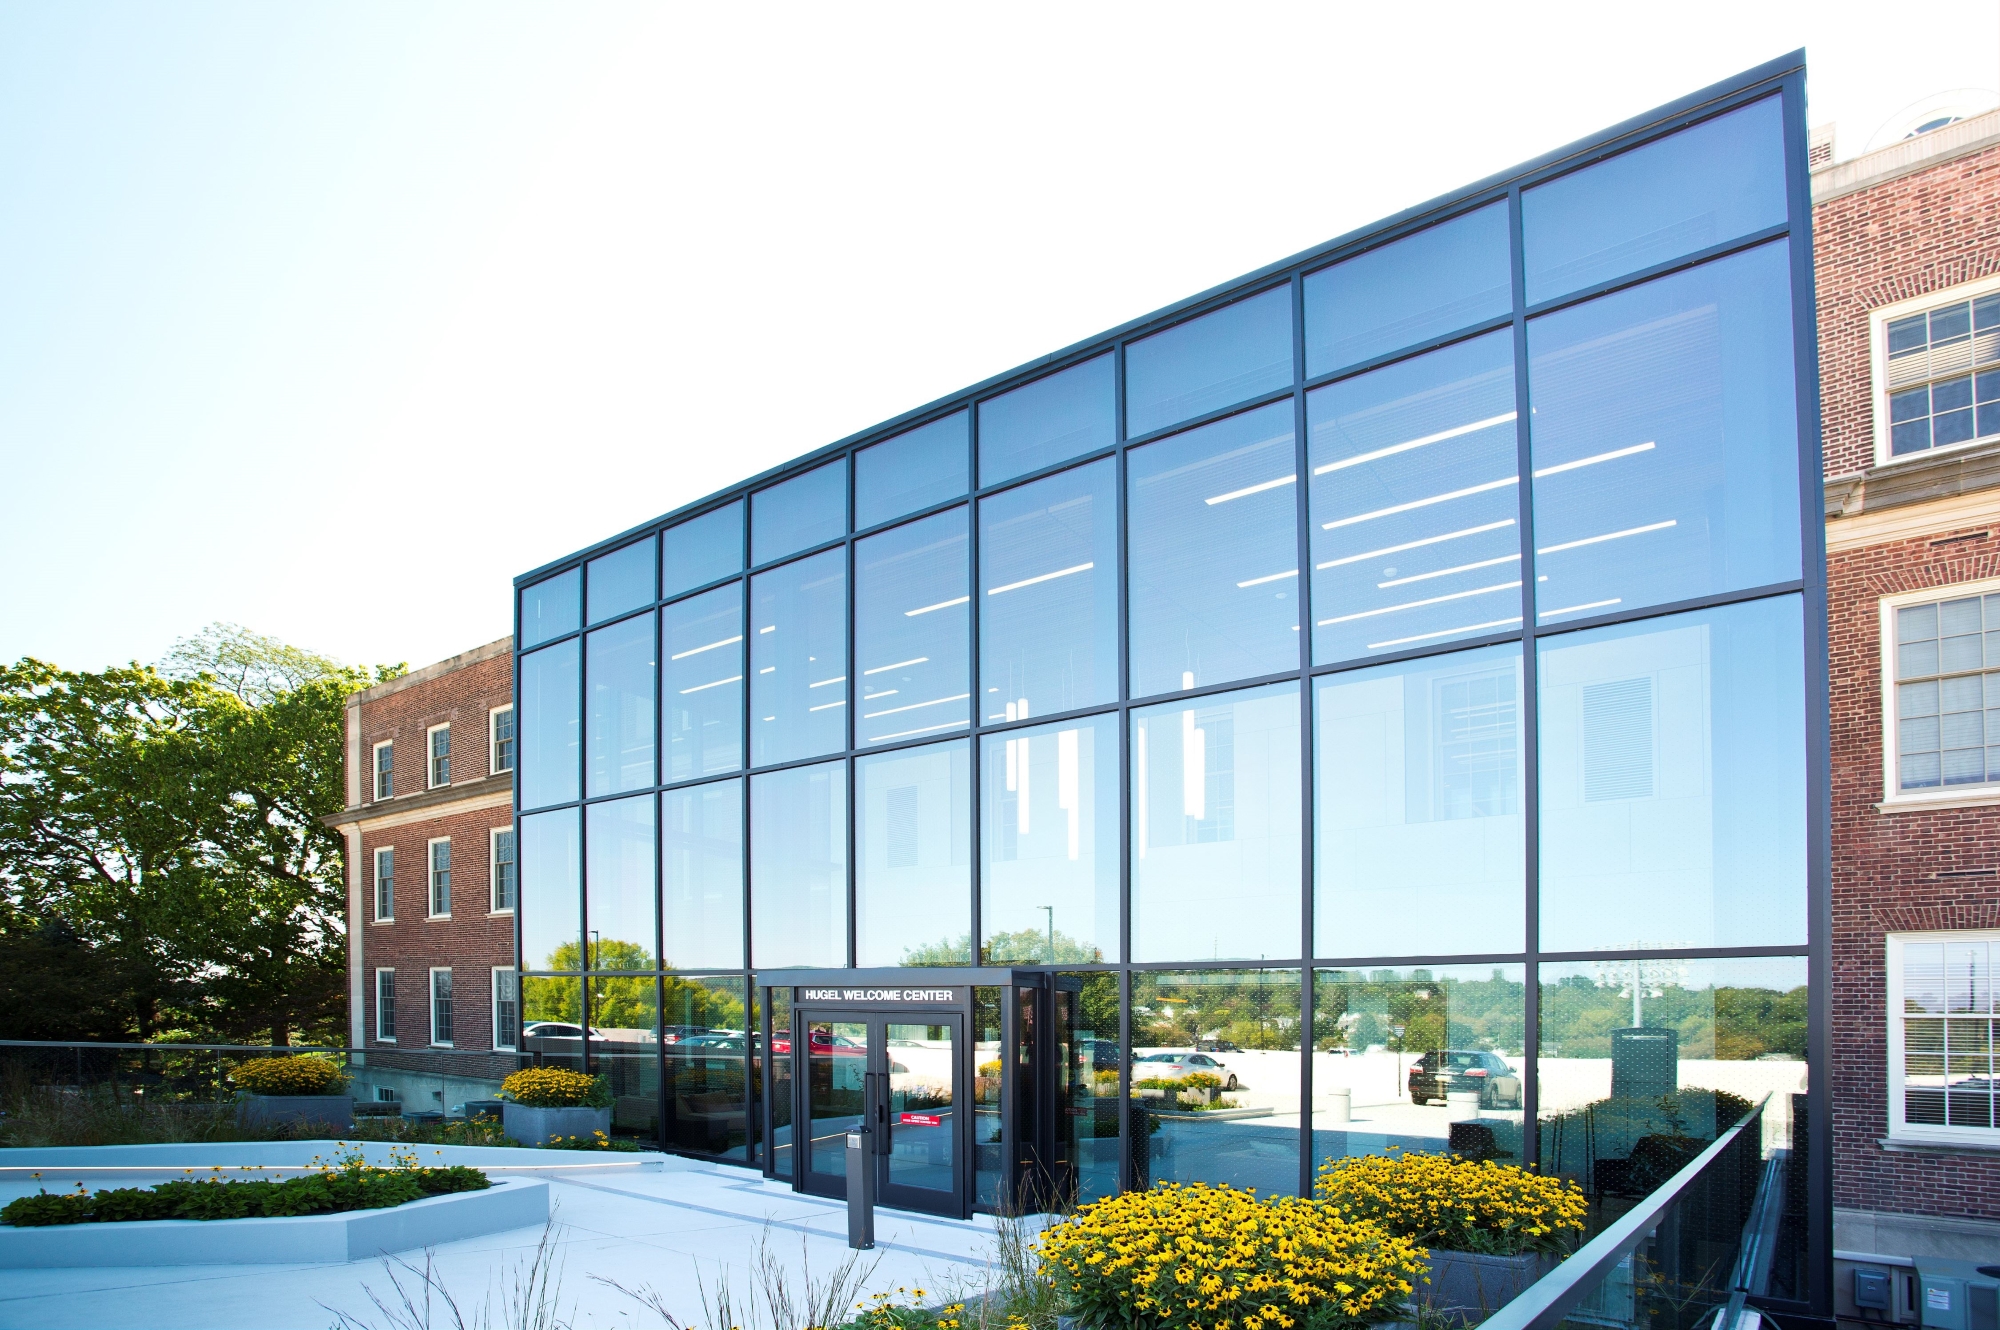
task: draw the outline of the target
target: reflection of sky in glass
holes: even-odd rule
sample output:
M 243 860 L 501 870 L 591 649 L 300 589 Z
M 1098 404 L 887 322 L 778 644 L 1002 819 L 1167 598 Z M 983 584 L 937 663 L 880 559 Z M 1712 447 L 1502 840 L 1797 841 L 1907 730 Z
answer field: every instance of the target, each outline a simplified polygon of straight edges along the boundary
M 1519 629 L 1521 596 L 1517 433 L 1511 333 L 1504 330 L 1315 390 L 1308 399 L 1315 661 L 1326 664 L 1385 651 L 1405 651 L 1466 636 Z
M 980 503 L 981 686 L 986 723 L 1056 713 L 1117 700 L 1117 528 L 1115 464 L 1106 459 L 989 497 Z
M 961 740 L 858 759 L 856 766 L 856 936 L 858 965 L 965 964 L 970 962 L 971 841 L 969 743 Z
M 590 561 L 587 568 L 589 622 L 596 623 L 653 602 L 655 595 L 657 543 L 648 537 Z
M 1288 283 L 1130 344 L 1126 348 L 1126 436 L 1137 437 L 1290 385 L 1293 380 L 1291 289 Z
M 1806 939 L 1805 747 L 1801 601 L 1788 596 L 1543 639 L 1540 648 L 1540 862 L 1542 947 L 1554 951 L 1646 946 L 1689 947 L 1799 944 Z
M 743 786 L 740 778 L 667 791 L 661 797 L 662 911 L 664 965 L 671 968 L 731 967 L 743 964 Z
M 1284 401 L 1131 450 L 1127 461 L 1131 693 L 1145 696 L 1296 669 L 1299 618 L 1293 406 Z
M 581 969 L 580 936 L 580 811 L 573 807 L 525 817 L 520 820 L 520 921 L 522 957 L 525 969 Z M 561 948 L 568 948 L 567 956 L 557 954 Z
M 1098 716 L 982 738 L 982 913 L 987 963 L 1092 963 L 1119 959 L 1118 724 L 1116 716 Z
M 1298 955 L 1300 948 L 1300 797 L 1298 688 L 1290 683 L 1145 708 L 1132 713 L 1132 959 L 1136 961 L 1249 960 Z
M 761 564 L 843 536 L 847 522 L 846 461 L 841 458 L 752 495 L 752 564 Z
M 521 644 L 523 648 L 531 647 L 574 630 L 578 627 L 580 574 L 575 568 L 533 584 L 520 592 Z
M 1315 681 L 1316 954 L 1328 957 L 1519 951 L 1524 931 L 1524 841 L 1519 648 L 1511 645 L 1338 674 Z
M 968 728 L 970 715 L 968 554 L 967 512 L 962 506 L 856 542 L 855 642 L 859 689 L 855 742 L 860 746 Z
M 579 786 L 580 702 L 580 642 L 576 639 L 521 656 L 521 691 L 518 706 L 520 804 L 526 809 L 577 799 Z
M 586 850 L 586 926 L 589 937 L 589 968 L 613 970 L 649 969 L 656 965 L 654 931 L 654 797 L 642 796 L 588 805 L 585 810 Z
M 845 748 L 848 684 L 846 662 L 846 550 L 836 548 L 753 577 L 750 644 L 752 760 L 757 766 L 808 757 Z
M 855 527 L 862 530 L 965 494 L 967 489 L 969 413 L 961 411 L 864 449 L 855 455 Z
M 1399 350 L 1512 311 L 1507 203 L 1503 200 L 1363 253 L 1304 278 L 1306 371 L 1309 378 Z
M 1114 372 L 1111 356 L 1106 353 L 978 404 L 979 484 L 988 485 L 1047 467 L 1070 458 L 1113 446 L 1115 440 Z
M 590 633 L 586 640 L 586 796 L 597 796 L 648 787 L 655 783 L 654 745 L 655 667 L 654 614 L 648 613 Z
M 754 965 L 759 967 L 840 966 L 847 964 L 847 785 L 843 761 L 756 775 L 752 778 L 751 909 Z
M 738 500 L 668 529 L 663 536 L 661 598 L 670 598 L 742 570 L 744 501 Z
M 741 582 L 672 604 L 661 611 L 664 652 L 661 687 L 666 747 L 666 780 L 671 781 L 736 769 L 741 765 L 744 655 Z
M 1529 323 L 1537 616 L 1546 625 L 1590 614 L 1628 610 L 1795 579 L 1800 568 L 1798 462 L 1787 247 L 1779 242 L 1573 307 Z

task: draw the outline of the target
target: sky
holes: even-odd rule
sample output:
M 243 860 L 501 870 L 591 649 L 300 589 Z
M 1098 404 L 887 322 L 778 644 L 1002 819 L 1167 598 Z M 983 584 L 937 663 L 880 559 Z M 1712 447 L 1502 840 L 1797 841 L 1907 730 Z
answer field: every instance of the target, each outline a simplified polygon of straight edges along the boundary
M 1804 46 L 1812 123 L 1836 122 L 1841 157 L 1860 153 L 1931 95 L 1962 88 L 1991 104 L 2000 88 L 2000 4 L 1940 2 L 1917 24 L 1884 23 L 1880 5 L 1805 3 L 1314 5 L 876 5 L 39 3 L 0 0 L 0 548 L 8 577 L 0 661 L 29 655 L 77 669 L 153 660 L 210 621 L 233 621 L 354 663 L 428 663 L 508 633 L 514 575 L 896 414 Z

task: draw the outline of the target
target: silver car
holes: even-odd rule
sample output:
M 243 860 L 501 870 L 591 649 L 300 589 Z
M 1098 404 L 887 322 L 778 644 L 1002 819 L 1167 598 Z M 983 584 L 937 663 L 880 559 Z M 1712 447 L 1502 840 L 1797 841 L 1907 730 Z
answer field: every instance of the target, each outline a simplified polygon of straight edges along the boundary
M 1136 1059 L 1132 1072 L 1132 1080 L 1153 1079 L 1181 1079 L 1196 1073 L 1206 1073 L 1217 1077 L 1225 1090 L 1238 1089 L 1239 1079 L 1226 1065 L 1208 1053 L 1196 1052 L 1163 1053 L 1147 1054 Z

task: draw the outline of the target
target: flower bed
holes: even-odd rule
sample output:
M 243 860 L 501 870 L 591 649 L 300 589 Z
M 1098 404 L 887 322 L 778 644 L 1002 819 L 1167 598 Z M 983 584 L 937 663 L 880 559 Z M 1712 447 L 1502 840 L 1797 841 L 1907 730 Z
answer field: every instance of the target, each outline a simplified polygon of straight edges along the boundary
M 347 1078 L 335 1063 L 324 1057 L 313 1055 L 288 1055 L 249 1059 L 236 1066 L 230 1074 L 232 1082 L 239 1088 L 253 1095 L 281 1097 L 328 1096 L 344 1093 Z
M 1422 1250 L 1373 1222 L 1346 1217 L 1330 1206 L 1294 1197 L 1262 1199 L 1251 1192 L 1199 1184 L 1167 1184 L 1094 1202 L 1046 1231 L 1039 1243 L 1041 1271 L 1073 1313 L 1091 1325 L 1159 1330 L 1202 1330 L 1223 1324 L 1234 1330 L 1286 1330 L 1303 1322 L 1315 1329 L 1397 1319 L 1424 1269 Z
M 397 1156 L 390 1167 L 370 1165 L 358 1150 L 325 1165 L 316 1159 L 314 1172 L 282 1180 L 224 1178 L 216 1175 L 168 1182 L 152 1188 L 124 1188 L 87 1192 L 80 1183 L 76 1192 L 20 1197 L 0 1209 L 0 1222 L 17 1227 L 158 1220 L 219 1220 L 317 1215 L 393 1207 L 431 1197 L 486 1189 L 492 1185 L 483 1172 L 465 1166 L 425 1167 L 417 1164 L 415 1155 Z
M 1530 1252 L 1557 1254 L 1568 1250 L 1572 1236 L 1582 1231 L 1587 1201 L 1576 1186 L 1514 1166 L 1427 1153 L 1395 1153 L 1328 1161 L 1320 1170 L 1314 1196 L 1348 1219 L 1375 1221 L 1391 1234 L 1437 1249 L 1509 1257 Z
M 533 1108 L 561 1108 L 572 1107 L 611 1108 L 613 1099 L 607 1078 L 556 1067 L 529 1067 L 507 1076 L 502 1083 L 500 1098 Z

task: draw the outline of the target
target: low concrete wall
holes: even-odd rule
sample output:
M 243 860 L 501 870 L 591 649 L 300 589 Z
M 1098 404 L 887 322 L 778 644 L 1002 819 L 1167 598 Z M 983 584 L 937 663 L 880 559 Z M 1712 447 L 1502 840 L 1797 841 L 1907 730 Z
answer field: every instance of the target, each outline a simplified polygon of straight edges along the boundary
M 429 1198 L 402 1206 L 329 1215 L 208 1221 L 172 1220 L 18 1228 L 0 1225 L 0 1269 L 204 1265 L 282 1264 L 368 1260 L 379 1255 L 541 1224 L 549 1216 L 548 1183 L 525 1179 L 503 1179 L 487 1190 Z

